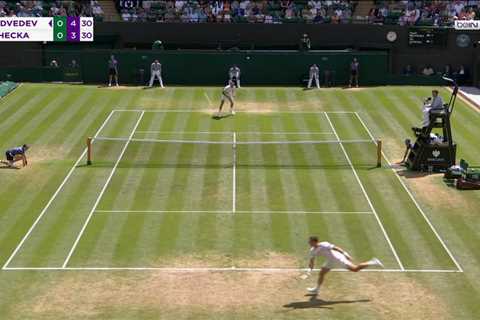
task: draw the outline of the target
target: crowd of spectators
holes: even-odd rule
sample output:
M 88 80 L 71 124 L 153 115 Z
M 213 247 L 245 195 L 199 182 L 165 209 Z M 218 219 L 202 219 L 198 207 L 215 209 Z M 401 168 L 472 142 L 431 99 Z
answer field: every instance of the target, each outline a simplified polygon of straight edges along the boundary
M 194 23 L 211 22 L 229 23 L 233 22 L 258 23 L 284 23 L 295 22 L 318 23 L 343 23 L 350 22 L 357 1 L 339 0 L 314 0 L 306 1 L 278 0 L 274 1 L 268 0 L 226 0 L 222 1 L 192 0 L 163 1 L 133 0 L 117 0 L 117 4 L 122 20 L 129 21 L 172 22 Z
M 376 5 L 370 11 L 368 18 L 368 22 L 378 24 L 420 25 L 427 26 L 451 26 L 456 19 L 465 20 L 470 20 L 479 19 L 480 1 L 476 0 L 452 0 L 448 1 L 442 0 L 431 0 L 429 1 L 375 1 Z
M 403 69 L 402 75 L 407 76 L 413 76 L 417 75 L 426 76 L 445 76 L 449 78 L 453 78 L 457 80 L 457 82 L 461 83 L 468 78 L 469 74 L 467 70 L 464 65 L 460 65 L 455 68 L 448 64 L 442 67 L 435 68 L 431 65 L 425 65 L 417 67 L 412 66 L 411 64 L 407 64 Z
M 373 6 L 367 16 L 354 12 L 360 1 L 346 0 L 169 0 L 115 0 L 116 6 L 123 21 L 134 21 L 200 23 L 208 22 L 229 23 L 340 23 L 360 22 L 375 24 L 419 25 L 432 26 L 451 26 L 456 19 L 467 20 L 480 19 L 480 0 L 375 0 Z M 0 0 L 0 17 L 11 16 L 25 17 L 66 16 L 92 16 L 99 20 L 103 20 L 104 14 L 100 0 L 84 1 L 51 0 L 23 1 L 6 1 Z
M 36 1 L 0 1 L 0 17 L 40 17 L 63 16 L 83 16 L 94 17 L 98 20 L 102 20 L 104 12 L 98 0 L 86 1 L 42 1 L 38 0 Z
M 275 1 L 259 0 L 225 0 L 221 1 L 201 0 L 172 0 L 160 1 L 138 0 L 117 0 L 117 7 L 123 21 L 176 22 L 191 23 L 214 22 L 226 23 L 237 22 L 260 23 L 287 23 L 291 22 L 308 23 L 342 23 L 359 22 L 377 24 L 419 25 L 440 26 L 450 26 L 456 18 L 466 20 L 479 18 L 480 0 L 426 0 L 422 1 L 402 0 L 376 0 L 368 15 L 369 16 L 356 15 L 355 9 L 359 1 L 339 0 L 279 0 Z

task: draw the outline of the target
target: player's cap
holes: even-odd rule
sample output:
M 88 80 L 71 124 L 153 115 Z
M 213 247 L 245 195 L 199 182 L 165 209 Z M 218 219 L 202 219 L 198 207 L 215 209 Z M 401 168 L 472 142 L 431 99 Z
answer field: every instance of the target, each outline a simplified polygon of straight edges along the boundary
M 27 150 L 31 147 L 29 145 L 25 144 L 21 147 L 25 150 Z

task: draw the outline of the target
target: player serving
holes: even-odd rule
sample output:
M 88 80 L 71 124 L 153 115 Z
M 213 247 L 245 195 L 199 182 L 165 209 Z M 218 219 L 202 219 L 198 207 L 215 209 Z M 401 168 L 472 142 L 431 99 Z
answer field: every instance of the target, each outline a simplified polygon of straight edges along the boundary
M 318 237 L 313 236 L 309 238 L 310 252 L 309 272 L 313 271 L 316 257 L 321 256 L 325 257 L 326 261 L 320 271 L 316 287 L 308 288 L 307 289 L 310 293 L 317 294 L 324 280 L 325 275 L 332 269 L 336 267 L 349 270 L 353 272 L 357 272 L 370 266 L 378 266 L 383 267 L 383 265 L 379 259 L 375 258 L 357 265 L 352 262 L 352 259 L 348 253 L 343 249 L 328 242 L 319 242 Z
M 6 157 L 6 161 L 1 159 L 0 163 L 4 164 L 11 168 L 19 168 L 15 166 L 15 162 L 22 160 L 23 166 L 25 167 L 28 163 L 26 155 L 26 151 L 29 149 L 29 145 L 24 144 L 24 145 L 10 149 L 5 152 Z
M 218 116 L 220 116 L 222 111 L 223 106 L 225 102 L 227 99 L 230 103 L 230 114 L 233 115 L 235 114 L 234 107 L 234 102 L 235 88 L 236 86 L 234 80 L 229 80 L 228 84 L 224 88 L 222 92 L 222 96 L 221 101 L 218 112 Z

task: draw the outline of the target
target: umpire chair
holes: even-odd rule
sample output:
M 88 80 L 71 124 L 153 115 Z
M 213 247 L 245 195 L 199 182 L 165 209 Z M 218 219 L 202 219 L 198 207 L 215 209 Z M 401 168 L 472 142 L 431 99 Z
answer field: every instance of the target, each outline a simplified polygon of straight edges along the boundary
M 415 171 L 444 172 L 456 162 L 456 145 L 453 140 L 450 120 L 455 104 L 458 88 L 458 84 L 453 80 L 446 77 L 442 78 L 452 84 L 454 89 L 448 103 L 444 105 L 442 109 L 431 110 L 429 114 L 429 125 L 421 129 L 413 129 L 416 139 L 415 143 L 411 146 L 406 165 L 410 169 Z M 431 133 L 434 128 L 441 128 L 443 133 L 442 139 L 432 139 Z

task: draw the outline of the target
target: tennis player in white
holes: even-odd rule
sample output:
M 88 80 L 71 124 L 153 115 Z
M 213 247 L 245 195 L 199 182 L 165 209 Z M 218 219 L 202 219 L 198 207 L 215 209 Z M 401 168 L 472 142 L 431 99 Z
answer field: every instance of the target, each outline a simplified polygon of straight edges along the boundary
M 234 107 L 235 84 L 234 80 L 229 80 L 228 84 L 224 88 L 222 92 L 221 102 L 220 104 L 218 113 L 220 114 L 226 99 L 230 102 L 230 111 L 233 116 L 235 114 Z
M 149 87 L 152 87 L 154 82 L 155 78 L 158 78 L 159 83 L 161 88 L 164 88 L 161 72 L 162 72 L 162 67 L 161 63 L 157 60 L 153 60 L 155 61 L 151 64 L 151 77 L 149 83 Z
M 315 64 L 314 64 L 310 67 L 309 72 L 309 79 L 308 83 L 307 88 L 310 89 L 312 84 L 313 79 L 315 79 L 315 82 L 318 89 L 320 89 L 319 78 L 319 69 L 317 65 Z
M 316 287 L 308 288 L 307 289 L 310 293 L 317 294 L 324 280 L 325 275 L 332 269 L 336 267 L 339 268 L 343 268 L 353 272 L 357 272 L 370 266 L 378 266 L 383 267 L 383 265 L 379 259 L 373 258 L 369 261 L 358 264 L 354 264 L 349 254 L 343 249 L 328 242 L 319 242 L 318 237 L 314 236 L 309 238 L 310 251 L 309 272 L 314 269 L 315 260 L 318 256 L 322 256 L 326 258 L 326 262 L 322 267 L 320 271 Z

